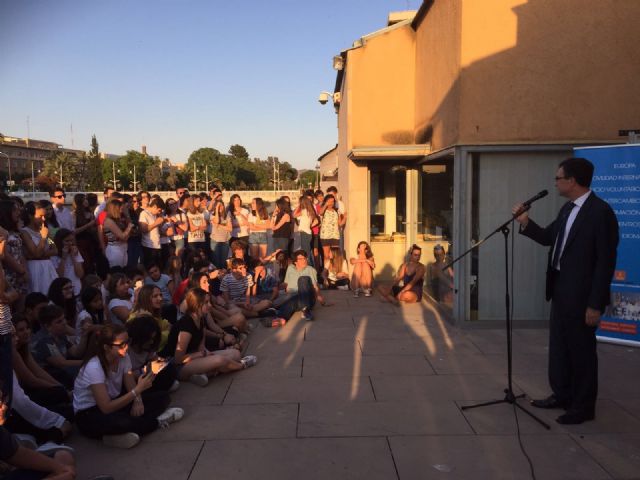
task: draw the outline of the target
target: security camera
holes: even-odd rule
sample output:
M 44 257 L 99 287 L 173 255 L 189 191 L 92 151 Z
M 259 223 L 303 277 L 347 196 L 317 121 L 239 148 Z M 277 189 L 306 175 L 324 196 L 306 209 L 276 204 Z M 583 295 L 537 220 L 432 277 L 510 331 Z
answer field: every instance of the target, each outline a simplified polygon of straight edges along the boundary
M 318 100 L 320 104 L 324 105 L 329 101 L 330 95 L 328 92 L 324 92 L 320 93 Z

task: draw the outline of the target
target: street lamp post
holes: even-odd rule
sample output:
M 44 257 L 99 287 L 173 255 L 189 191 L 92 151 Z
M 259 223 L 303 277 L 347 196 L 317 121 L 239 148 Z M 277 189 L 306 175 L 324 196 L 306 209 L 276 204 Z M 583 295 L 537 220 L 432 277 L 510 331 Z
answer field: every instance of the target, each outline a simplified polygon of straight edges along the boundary
M 117 189 L 116 184 L 116 174 L 115 163 L 115 159 L 114 159 L 112 164 L 113 180 L 113 187 L 115 191 Z

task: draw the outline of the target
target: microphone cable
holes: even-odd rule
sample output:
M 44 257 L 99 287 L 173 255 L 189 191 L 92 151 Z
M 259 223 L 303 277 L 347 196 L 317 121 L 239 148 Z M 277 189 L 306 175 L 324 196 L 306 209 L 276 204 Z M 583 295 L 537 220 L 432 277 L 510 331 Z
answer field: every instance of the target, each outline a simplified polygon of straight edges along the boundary
M 513 366 L 513 337 L 514 315 L 515 293 L 514 282 L 515 248 L 516 224 L 514 217 L 511 222 L 512 230 L 511 244 L 511 260 L 510 271 L 511 269 L 510 287 L 512 294 L 510 309 L 511 327 L 509 334 L 509 342 L 512 347 L 511 353 L 512 357 L 511 361 Z M 517 399 L 514 399 L 513 409 L 516 426 L 517 436 L 520 449 L 528 463 L 532 480 L 537 480 L 533 463 L 524 446 L 522 440 L 518 414 L 516 405 Z

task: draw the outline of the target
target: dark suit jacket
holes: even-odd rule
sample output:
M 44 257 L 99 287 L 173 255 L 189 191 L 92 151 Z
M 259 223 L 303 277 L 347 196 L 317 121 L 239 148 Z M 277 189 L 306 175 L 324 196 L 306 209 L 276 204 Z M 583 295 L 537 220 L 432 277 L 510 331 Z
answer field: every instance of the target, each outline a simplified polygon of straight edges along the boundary
M 618 223 L 614 212 L 608 204 L 591 192 L 581 208 L 571 228 L 559 262 L 560 272 L 555 271 L 551 264 L 552 253 L 559 226 L 559 217 L 544 229 L 531 220 L 520 233 L 545 246 L 549 246 L 546 292 L 547 301 L 553 299 L 555 304 L 565 313 L 582 317 L 588 306 L 602 312 L 610 302 L 610 285 L 615 268 L 618 239 Z

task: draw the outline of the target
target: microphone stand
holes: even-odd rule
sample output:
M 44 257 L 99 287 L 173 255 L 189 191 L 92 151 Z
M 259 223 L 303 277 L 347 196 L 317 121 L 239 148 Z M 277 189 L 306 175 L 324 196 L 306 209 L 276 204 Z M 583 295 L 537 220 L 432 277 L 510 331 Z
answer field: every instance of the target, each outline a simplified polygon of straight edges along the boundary
M 443 267 L 444 270 L 452 266 L 471 252 L 476 249 L 494 235 L 499 232 L 503 233 L 504 243 L 505 269 L 505 301 L 507 348 L 508 384 L 504 391 L 505 395 L 503 399 L 490 401 L 471 405 L 462 406 L 461 409 L 464 410 L 481 407 L 504 403 L 508 403 L 513 405 L 521 410 L 539 423 L 548 430 L 550 430 L 550 426 L 531 412 L 517 402 L 518 399 L 525 397 L 524 393 L 516 396 L 513 391 L 512 383 L 512 325 L 510 307 L 509 276 L 508 239 L 510 232 L 509 224 L 514 222 L 516 217 L 529 210 L 530 204 L 526 206 L 497 228 L 484 238 L 474 244 L 466 251 Z

